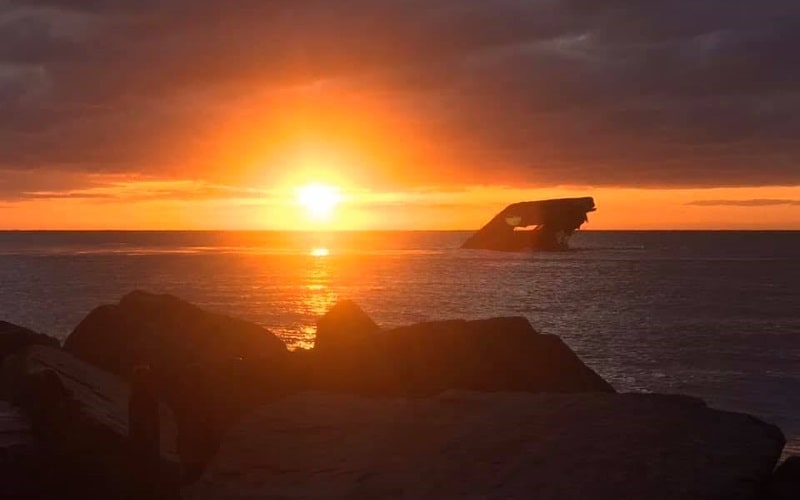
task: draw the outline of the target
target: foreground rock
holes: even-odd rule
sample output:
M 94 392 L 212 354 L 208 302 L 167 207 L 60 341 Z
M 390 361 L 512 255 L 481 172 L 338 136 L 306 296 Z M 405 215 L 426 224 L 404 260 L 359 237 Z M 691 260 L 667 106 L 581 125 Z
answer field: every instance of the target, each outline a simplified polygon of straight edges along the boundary
M 613 392 L 613 388 L 579 359 L 557 336 L 540 334 L 522 317 L 495 318 L 471 321 L 457 320 L 426 322 L 381 332 L 365 313 L 352 302 L 338 302 L 318 323 L 318 344 L 311 353 L 305 354 L 308 371 L 311 375 L 310 387 L 389 395 L 429 395 L 448 389 L 464 389 L 488 391 L 566 392 Z
M 324 315 L 318 320 L 314 346 L 315 352 L 335 356 L 349 356 L 353 353 L 363 354 L 364 349 L 375 340 L 376 336 L 380 331 L 380 327 L 354 302 L 350 300 L 340 300 Z
M 331 390 L 374 395 L 430 395 L 449 389 L 544 392 L 614 392 L 610 385 L 585 365 L 558 337 L 538 334 L 525 318 L 497 318 L 475 321 L 456 320 L 422 323 L 383 332 L 354 302 L 341 301 L 319 321 L 316 345 L 312 351 L 289 353 L 277 337 L 257 325 L 204 310 L 174 297 L 137 291 L 124 296 L 119 304 L 97 307 L 75 329 L 65 342 L 65 349 L 81 359 L 129 380 L 136 366 L 146 366 L 156 395 L 173 409 L 180 432 L 178 446 L 183 463 L 197 475 L 216 452 L 223 433 L 243 414 L 274 399 L 304 390 Z
M 200 481 L 184 489 L 182 497 L 188 500 L 263 498 L 301 499 L 372 498 L 591 499 L 756 499 L 780 454 L 784 441 L 779 429 L 745 415 L 711 410 L 698 400 L 674 396 L 594 394 L 571 395 L 493 394 L 448 392 L 430 399 L 385 399 L 307 392 L 261 408 L 228 433 L 219 453 Z
M 0 401 L 0 491 L 4 498 L 41 498 L 46 495 L 47 488 L 43 487 L 41 478 L 46 472 L 40 451 L 32 432 L 27 418 L 16 408 L 4 401 Z
M 128 385 L 119 378 L 84 362 L 59 349 L 42 346 L 32 346 L 7 359 L 3 367 L 3 375 L 12 391 L 12 399 L 24 409 L 55 467 L 47 473 L 53 489 L 63 489 L 64 498 L 72 494 L 84 498 L 132 498 L 145 487 L 149 497 L 173 497 L 179 481 L 179 461 L 176 448 L 176 432 L 174 422 L 165 408 L 160 415 L 161 438 L 155 464 L 137 464 L 130 451 L 128 402 L 130 397 Z M 159 475 L 143 478 L 140 471 L 154 466 Z
M 800 498 L 800 457 L 796 456 L 791 456 L 786 459 L 775 471 L 767 489 L 768 494 L 764 496 L 764 500 L 796 500 Z
M 27 328 L 4 321 L 0 321 L 0 364 L 4 357 L 13 353 L 29 345 L 45 345 L 53 347 L 60 347 L 58 340 L 47 335 L 35 332 Z
M 93 310 L 74 330 L 65 341 L 65 349 L 80 358 L 106 370 L 128 378 L 136 366 L 147 364 L 169 380 L 179 371 L 190 365 L 220 362 L 245 357 L 273 358 L 286 356 L 287 351 L 284 343 L 269 331 L 253 323 L 223 315 L 209 312 L 171 295 L 159 295 L 141 291 L 134 291 L 124 296 L 117 305 L 104 305 Z
M 152 385 L 159 398 L 172 408 L 181 431 L 179 443 L 181 458 L 196 471 L 215 453 L 221 433 L 241 414 L 258 405 L 295 389 L 292 377 L 287 375 L 288 352 L 283 342 L 270 332 L 254 323 L 207 311 L 173 296 L 134 291 L 124 296 L 118 304 L 101 306 L 93 310 L 66 339 L 64 348 L 79 358 L 128 380 L 137 366 L 147 366 L 151 369 Z

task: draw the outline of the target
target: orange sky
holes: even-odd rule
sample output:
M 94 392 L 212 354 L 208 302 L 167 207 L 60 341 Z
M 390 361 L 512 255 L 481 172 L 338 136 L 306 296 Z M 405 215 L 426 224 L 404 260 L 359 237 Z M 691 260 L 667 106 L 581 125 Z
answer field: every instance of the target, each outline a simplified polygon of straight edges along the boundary
M 792 91 L 800 86 L 796 59 L 797 31 L 780 20 L 796 17 L 797 1 L 764 0 L 758 9 L 725 9 L 721 0 L 630 3 L 624 10 L 609 2 L 466 2 L 459 0 L 419 2 L 257 2 L 232 0 L 153 10 L 144 2 L 44 2 L 0 2 L 0 19 L 5 29 L 0 51 L 0 203 L 0 229 L 475 229 L 512 202 L 569 196 L 594 196 L 598 207 L 587 229 L 800 229 L 800 101 Z M 343 199 L 328 223 L 311 220 L 294 198 L 297 187 L 311 183 L 327 183 L 339 188 Z
M 172 164 L 163 167 L 163 175 L 75 173 L 61 183 L 45 169 L 33 173 L 33 186 L 15 199 L 0 201 L 0 226 L 4 229 L 291 229 L 477 229 L 507 204 L 518 201 L 573 196 L 594 196 L 599 210 L 591 216 L 587 229 L 800 229 L 800 187 L 683 188 L 575 187 L 536 185 L 534 167 L 530 174 L 515 168 L 481 170 L 453 153 L 448 144 L 431 144 L 436 132 L 427 130 L 409 114 L 397 109 L 376 109 L 373 102 L 344 95 L 335 103 L 312 98 L 283 100 L 268 113 L 252 111 L 270 106 L 270 100 L 232 109 L 226 120 L 206 129 L 198 142 L 176 145 Z M 341 190 L 342 200 L 328 222 L 313 221 L 296 201 L 296 188 L 313 182 L 330 184 Z M 54 187 L 37 188 L 37 183 L 49 178 L 56 179 Z
M 685 188 L 581 186 L 555 186 L 551 169 L 538 169 L 536 165 L 514 165 L 490 158 L 475 159 L 449 141 L 435 139 L 448 137 L 418 110 L 411 109 L 375 90 L 312 85 L 249 94 L 232 102 L 230 107 L 199 127 L 193 140 L 171 144 L 167 160 L 153 174 L 64 172 L 45 168 L 16 173 L 13 179 L 29 186 L 0 204 L 0 229 L 347 229 L 477 229 L 507 204 L 519 201 L 572 196 L 595 196 L 598 209 L 585 229 L 800 229 L 800 187 Z M 296 188 L 313 182 L 330 184 L 341 190 L 342 200 L 328 221 L 314 221 L 296 200 Z M 537 183 L 537 172 L 548 178 Z
M 800 187 L 788 187 L 689 189 L 567 188 L 524 189 L 498 186 L 449 187 L 393 191 L 370 190 L 352 183 L 342 184 L 342 200 L 328 221 L 316 221 L 299 205 L 292 185 L 243 192 L 233 190 L 226 196 L 226 190 L 199 182 L 176 181 L 152 182 L 127 182 L 70 193 L 72 197 L 33 199 L 0 204 L 0 219 L 5 229 L 265 229 L 270 230 L 307 229 L 474 229 L 479 227 L 510 202 L 556 197 L 594 195 L 598 208 L 583 229 L 800 229 L 800 204 L 791 201 L 800 199 Z

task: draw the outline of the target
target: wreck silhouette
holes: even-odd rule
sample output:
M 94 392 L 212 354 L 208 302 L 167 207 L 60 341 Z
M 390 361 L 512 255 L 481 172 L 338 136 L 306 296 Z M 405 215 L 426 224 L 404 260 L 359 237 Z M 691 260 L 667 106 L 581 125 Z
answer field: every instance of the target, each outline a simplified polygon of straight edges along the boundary
M 593 197 L 581 197 L 519 202 L 508 206 L 478 231 L 464 242 L 461 248 L 470 249 L 481 249 L 503 251 L 525 251 L 529 250 L 552 251 L 560 251 L 567 250 L 570 237 L 584 223 L 588 221 L 587 214 L 596 210 Z

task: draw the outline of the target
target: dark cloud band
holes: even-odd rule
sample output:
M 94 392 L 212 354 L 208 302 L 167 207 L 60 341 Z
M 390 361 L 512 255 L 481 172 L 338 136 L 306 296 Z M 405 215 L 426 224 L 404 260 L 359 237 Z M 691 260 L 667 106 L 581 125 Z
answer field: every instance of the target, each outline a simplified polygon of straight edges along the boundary
M 424 1 L 187 1 L 12 0 L 0 4 L 0 169 L 56 168 L 73 171 L 162 173 L 184 159 L 175 155 L 213 127 L 227 109 L 255 90 L 327 80 L 356 92 L 379 87 L 385 99 L 409 109 L 435 138 L 429 140 L 459 167 L 459 181 L 632 186 L 732 186 L 800 185 L 800 65 L 795 63 L 800 44 L 800 4 L 794 0 L 680 0 L 671 2 L 571 0 L 504 1 L 452 0 Z M 419 182 L 437 182 L 436 168 L 419 171 Z

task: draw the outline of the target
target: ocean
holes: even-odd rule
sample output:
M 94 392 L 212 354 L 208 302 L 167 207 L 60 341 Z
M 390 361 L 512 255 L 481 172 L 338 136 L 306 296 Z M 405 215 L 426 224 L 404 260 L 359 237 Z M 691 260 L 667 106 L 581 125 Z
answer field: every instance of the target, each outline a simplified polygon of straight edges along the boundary
M 324 233 L 226 232 L 15 232 L 0 232 L 0 318 L 64 339 L 79 321 L 96 305 L 115 302 L 132 289 L 171 293 L 204 307 L 259 323 L 284 339 L 290 347 L 312 347 L 316 320 L 341 297 L 353 299 L 379 323 L 387 327 L 435 319 L 523 315 L 541 332 L 559 335 L 584 361 L 620 391 L 679 393 L 700 397 L 713 407 L 750 413 L 780 426 L 789 440 L 789 451 L 800 452 L 800 232 L 720 232 L 698 231 L 630 232 L 582 231 L 573 236 L 571 252 L 518 254 L 458 249 L 468 232 L 364 232 Z

